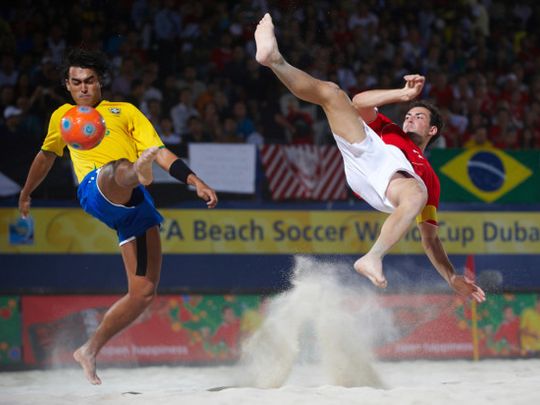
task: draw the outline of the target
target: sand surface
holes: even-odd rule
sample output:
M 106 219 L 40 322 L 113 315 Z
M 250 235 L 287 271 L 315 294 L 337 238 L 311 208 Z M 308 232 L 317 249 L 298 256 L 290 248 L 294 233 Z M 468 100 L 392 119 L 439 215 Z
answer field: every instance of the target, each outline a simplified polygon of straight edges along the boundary
M 431 404 L 460 404 L 464 403 L 481 404 L 540 404 L 540 359 L 519 360 L 445 361 L 377 362 L 372 365 L 385 383 L 386 389 L 366 387 L 347 388 L 325 384 L 326 377 L 319 367 L 309 364 L 296 365 L 284 386 L 276 389 L 234 388 L 213 392 L 207 389 L 230 384 L 233 376 L 243 372 L 238 366 L 204 367 L 142 367 L 130 369 L 109 368 L 101 370 L 100 375 L 103 381 L 102 386 L 93 386 L 86 382 L 80 369 L 66 369 L 41 371 L 5 372 L 0 374 L 0 404 L 37 404 L 46 405 L 69 404 L 149 404 L 153 405 L 180 404 L 266 405 L 305 404 L 317 405 L 330 404 Z

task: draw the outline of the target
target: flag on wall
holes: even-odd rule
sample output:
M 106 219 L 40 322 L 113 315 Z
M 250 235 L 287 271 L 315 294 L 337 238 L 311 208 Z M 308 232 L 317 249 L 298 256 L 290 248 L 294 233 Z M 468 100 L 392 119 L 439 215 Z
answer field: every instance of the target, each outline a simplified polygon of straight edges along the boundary
M 307 199 L 324 201 L 346 199 L 347 191 L 342 158 L 337 146 L 296 145 L 292 146 L 278 145 L 262 145 L 261 150 L 261 157 L 264 171 L 269 183 L 269 187 L 273 200 L 298 199 Z
M 467 201 L 475 201 L 505 203 L 527 203 L 540 201 L 540 189 L 538 185 L 540 181 L 539 170 L 540 153 L 536 151 L 505 151 L 493 148 L 473 148 L 471 149 L 459 149 L 431 150 L 430 162 L 439 175 L 441 182 L 441 200 L 454 202 Z

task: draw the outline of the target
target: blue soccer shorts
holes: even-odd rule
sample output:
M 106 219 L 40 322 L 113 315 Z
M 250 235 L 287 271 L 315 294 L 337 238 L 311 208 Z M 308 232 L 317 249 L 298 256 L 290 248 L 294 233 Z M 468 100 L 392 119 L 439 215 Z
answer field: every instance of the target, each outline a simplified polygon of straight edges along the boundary
M 117 232 L 120 246 L 130 241 L 143 234 L 149 229 L 163 222 L 163 218 L 155 207 L 153 199 L 147 190 L 141 184 L 134 189 L 131 201 L 126 205 L 111 203 L 102 193 L 98 186 L 97 181 L 100 169 L 95 169 L 87 174 L 79 185 L 77 195 L 82 208 L 88 213 L 96 218 Z

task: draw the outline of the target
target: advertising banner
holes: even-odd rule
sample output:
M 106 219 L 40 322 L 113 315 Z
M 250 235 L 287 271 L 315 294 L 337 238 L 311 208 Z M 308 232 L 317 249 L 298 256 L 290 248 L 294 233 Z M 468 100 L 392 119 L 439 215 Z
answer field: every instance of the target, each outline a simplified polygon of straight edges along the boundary
M 255 190 L 256 162 L 256 146 L 252 144 L 235 144 L 189 143 L 190 168 L 210 186 L 219 192 L 254 194 Z
M 264 298 L 253 295 L 168 295 L 159 297 L 147 312 L 107 344 L 100 353 L 99 360 L 101 364 L 132 364 L 217 363 L 238 360 L 242 339 L 256 331 L 263 321 Z M 378 296 L 376 300 L 377 308 L 390 315 L 391 332 L 378 337 L 374 349 L 379 359 L 438 359 L 473 358 L 472 303 L 451 294 L 395 294 Z M 73 364 L 72 354 L 95 329 L 109 306 L 120 297 L 116 296 L 26 296 L 21 299 L 24 315 L 23 332 L 24 364 L 32 366 Z M 536 294 L 492 294 L 486 302 L 476 308 L 479 357 L 528 357 L 540 355 L 540 302 Z M 274 327 L 287 327 L 287 319 L 280 323 L 273 317 Z M 361 306 L 362 302 L 350 302 L 347 304 Z
M 251 332 L 260 322 L 260 296 L 198 295 L 170 295 L 157 297 L 152 306 L 129 327 L 113 338 L 101 351 L 99 357 L 100 362 L 107 364 L 146 363 L 193 363 L 227 361 L 237 358 L 239 342 L 243 335 Z M 84 343 L 97 327 L 107 310 L 121 296 L 24 296 L 21 301 L 24 313 L 23 332 L 24 349 L 23 353 L 25 365 L 72 364 L 74 351 Z
M 342 156 L 337 146 L 293 145 L 273 145 L 262 145 L 260 149 L 261 161 L 272 199 L 277 201 L 284 200 L 312 200 L 325 201 L 344 200 L 347 196 L 347 189 Z
M 183 254 L 362 254 L 369 250 L 379 233 L 386 215 L 372 211 L 228 210 L 202 210 L 196 209 L 161 211 L 165 218 L 161 231 L 164 253 Z M 19 219 L 17 209 L 0 209 L 0 253 L 81 253 L 104 254 L 118 252 L 118 241 L 114 232 L 79 209 L 58 208 L 44 209 L 34 209 L 32 213 L 31 226 Z M 444 211 L 439 214 L 439 236 L 449 254 L 538 254 L 540 250 L 540 212 L 466 212 Z M 412 226 L 401 242 L 389 253 L 396 254 L 423 254 L 420 233 L 416 226 Z
M 381 304 L 393 312 L 397 334 L 387 342 L 376 348 L 378 355 L 383 358 L 400 359 L 427 358 L 471 358 L 473 353 L 472 324 L 472 304 L 454 296 L 432 295 L 421 296 L 407 295 L 383 297 Z M 490 294 L 487 301 L 477 307 L 478 351 L 481 357 L 528 357 L 540 355 L 540 301 L 536 294 L 506 294 L 500 295 Z
M 22 328 L 19 301 L 19 297 L 13 296 L 0 296 L 0 365 L 8 365 L 19 364 L 22 362 L 21 349 L 22 345 L 21 332 Z

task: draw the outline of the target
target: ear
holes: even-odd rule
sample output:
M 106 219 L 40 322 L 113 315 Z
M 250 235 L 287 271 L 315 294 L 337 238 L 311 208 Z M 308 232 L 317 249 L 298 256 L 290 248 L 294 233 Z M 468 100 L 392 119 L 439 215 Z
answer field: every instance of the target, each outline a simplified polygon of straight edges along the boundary
M 68 91 L 70 91 L 70 87 L 69 80 L 67 79 L 65 79 L 64 84 L 65 82 L 65 86 Z
M 432 136 L 436 136 L 438 132 L 438 128 L 435 126 L 431 126 L 429 131 L 429 135 Z

